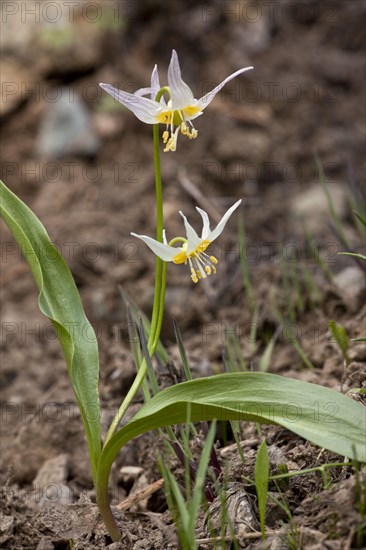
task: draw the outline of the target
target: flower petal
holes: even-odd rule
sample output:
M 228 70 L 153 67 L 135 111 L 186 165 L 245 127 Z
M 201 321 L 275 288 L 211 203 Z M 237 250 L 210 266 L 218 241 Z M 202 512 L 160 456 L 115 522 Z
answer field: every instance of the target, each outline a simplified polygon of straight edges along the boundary
M 132 95 L 141 97 L 142 96 L 151 95 L 151 87 L 147 87 L 145 88 L 141 88 L 136 91 L 136 92 Z
M 180 67 L 178 58 L 177 54 L 175 50 L 173 50 L 171 59 L 168 70 L 168 83 L 170 88 L 172 99 L 172 109 L 174 110 L 181 109 L 190 105 L 195 101 L 193 94 L 191 90 L 187 84 L 182 80 Z
M 184 111 L 185 119 L 190 121 L 195 119 L 203 114 L 203 111 L 201 110 L 194 114 L 191 114 L 190 116 L 189 111 Z M 194 103 L 190 106 L 195 107 L 199 107 L 197 108 L 201 109 L 201 106 L 199 105 L 197 100 L 194 100 Z
M 119 90 L 108 84 L 101 83 L 100 87 L 134 113 L 137 118 L 142 121 L 149 124 L 156 124 L 156 118 L 162 109 L 159 104 L 147 98 L 138 95 L 132 94 Z
M 161 88 L 160 82 L 159 78 L 157 65 L 155 65 L 151 76 L 151 100 L 155 101 L 156 96 L 157 94 Z M 164 98 L 162 97 L 160 101 L 161 106 L 162 105 L 166 105 Z
M 197 234 L 196 232 L 190 224 L 184 214 L 181 211 L 179 212 L 182 217 L 183 218 L 186 231 L 187 239 L 187 254 L 188 254 L 196 249 L 201 242 L 202 240 Z
M 130 234 L 140 239 L 145 242 L 150 249 L 159 257 L 164 261 L 168 262 L 173 260 L 176 255 L 183 250 L 181 247 L 173 247 L 159 242 L 152 238 L 148 236 L 135 234 L 134 232 Z
M 203 221 L 202 240 L 205 240 L 206 238 L 210 233 L 211 232 L 210 227 L 210 223 L 209 218 L 206 212 L 198 207 L 196 207 L 196 209 L 200 214 L 202 218 Z
M 242 200 L 240 199 L 227 211 L 221 220 L 216 227 L 211 233 L 207 235 L 206 239 L 211 242 L 215 240 L 222 232 L 227 222 L 232 214 L 238 207 L 241 204 Z
M 231 80 L 241 74 L 249 70 L 253 69 L 253 67 L 246 67 L 248 68 L 243 68 L 237 71 L 229 76 L 222 82 L 212 90 L 200 99 L 198 100 L 198 104 L 202 110 L 203 109 L 206 108 L 209 104 L 214 98 L 217 93 Z

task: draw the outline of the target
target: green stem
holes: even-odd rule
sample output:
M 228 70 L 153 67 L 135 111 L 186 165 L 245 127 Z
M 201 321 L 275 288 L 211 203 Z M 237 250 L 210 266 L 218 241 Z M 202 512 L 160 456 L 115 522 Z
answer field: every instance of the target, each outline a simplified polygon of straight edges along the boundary
M 154 353 L 159 340 L 164 309 L 166 280 L 166 264 L 158 257 L 156 256 L 155 285 L 153 309 L 150 330 L 148 341 L 148 349 L 151 357 Z M 159 124 L 154 124 L 153 129 L 154 162 L 156 197 L 156 241 L 163 242 L 163 199 L 161 173 L 160 158 L 159 135 Z M 138 371 L 133 383 L 123 401 L 110 426 L 104 444 L 104 446 L 109 442 L 123 417 L 126 411 L 141 385 L 145 377 L 147 370 L 146 360 L 143 360 Z M 165 90 L 164 87 L 156 97 L 160 99 Z
M 98 506 L 102 519 L 113 542 L 119 542 L 122 536 L 117 523 L 113 515 L 112 511 L 110 507 L 108 493 L 108 484 L 106 484 L 101 488 L 96 487 L 96 502 Z
M 158 345 L 163 318 L 165 298 L 167 264 L 156 256 L 155 285 L 153 309 L 150 330 L 148 341 L 148 350 L 150 357 L 152 357 Z M 163 243 L 163 198 L 161 174 L 160 159 L 159 134 L 159 124 L 154 124 L 153 129 L 154 167 L 155 175 L 156 201 L 156 240 Z M 121 533 L 112 513 L 108 496 L 108 477 L 106 477 L 105 482 L 100 483 L 100 474 L 97 478 L 96 489 L 96 499 L 102 518 L 111 537 L 114 542 L 118 542 L 121 538 Z M 143 359 L 133 383 L 123 401 L 109 428 L 104 444 L 104 446 L 109 442 L 133 399 L 141 385 L 146 375 L 147 369 L 146 359 Z M 165 87 L 160 90 L 155 99 L 159 101 L 164 93 L 169 92 L 169 88 Z M 99 463 L 97 475 L 104 465 Z

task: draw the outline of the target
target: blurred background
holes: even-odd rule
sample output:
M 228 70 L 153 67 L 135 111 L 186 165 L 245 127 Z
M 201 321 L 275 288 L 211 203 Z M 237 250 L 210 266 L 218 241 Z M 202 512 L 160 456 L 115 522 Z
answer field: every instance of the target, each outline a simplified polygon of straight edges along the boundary
M 152 130 L 99 88 L 98 82 L 110 83 L 130 93 L 149 84 L 154 63 L 158 64 L 161 83 L 166 85 L 166 72 L 173 48 L 178 51 L 183 78 L 199 98 L 234 71 L 251 64 L 255 68 L 229 83 L 194 124 L 200 134 L 194 142 L 180 136 L 176 153 L 162 154 L 166 229 L 170 237 L 183 233 L 179 209 L 200 229 L 200 219 L 194 207 L 198 205 L 209 212 L 214 222 L 240 197 L 244 204 L 230 221 L 214 252 L 220 262 L 217 276 L 193 286 L 186 267 L 171 265 L 168 275 L 167 312 L 162 338 L 176 356 L 171 318 L 175 317 L 184 333 L 193 368 L 203 375 L 222 368 L 222 351 L 230 322 L 241 332 L 252 320 L 253 306 L 243 285 L 243 234 L 239 246 L 238 221 L 245 227 L 246 253 L 262 335 L 275 333 L 276 321 L 270 295 L 285 304 L 289 297 L 282 293 L 279 248 L 289 244 L 310 271 L 317 266 L 308 254 L 305 230 L 313 237 L 335 274 L 351 265 L 351 259 L 335 255 L 342 247 L 332 231 L 328 205 L 320 183 L 316 157 L 322 163 L 336 211 L 355 250 L 362 244 L 354 226 L 347 196 L 362 183 L 364 167 L 364 20 L 366 3 L 362 0 L 280 0 L 276 2 L 249 0 L 149 0 L 5 1 L 1 3 L 2 93 L 2 180 L 36 212 L 69 264 L 80 291 L 87 314 L 97 331 L 100 340 L 102 401 L 117 402 L 130 383 L 134 372 L 129 346 L 125 312 L 119 286 L 148 314 L 151 310 L 154 278 L 154 256 L 144 244 L 130 237 L 130 232 L 154 235 L 154 180 L 152 158 Z M 72 399 L 64 362 L 52 332 L 37 308 L 37 294 L 31 275 L 8 231 L 3 225 L 2 263 L 3 303 L 3 378 L 6 398 L 14 402 L 34 401 L 46 395 L 53 400 Z M 330 314 L 347 315 L 348 306 L 359 312 L 358 295 L 341 303 L 342 290 L 317 311 L 316 318 L 325 334 Z M 272 372 L 288 372 L 300 360 L 293 349 L 280 344 L 272 363 Z M 26 464 L 19 457 L 15 479 L 31 480 L 36 468 L 30 457 Z M 310 337 L 302 342 L 315 364 L 323 363 L 324 357 Z M 325 272 L 314 273 L 322 297 L 327 293 Z M 81 457 L 73 461 L 73 475 L 86 479 Z M 343 281 L 343 288 L 362 286 L 358 274 Z M 306 317 L 306 304 L 302 328 L 314 328 L 315 316 Z M 49 453 L 50 440 L 46 436 L 40 448 Z M 306 371 L 306 379 L 319 380 L 315 371 Z

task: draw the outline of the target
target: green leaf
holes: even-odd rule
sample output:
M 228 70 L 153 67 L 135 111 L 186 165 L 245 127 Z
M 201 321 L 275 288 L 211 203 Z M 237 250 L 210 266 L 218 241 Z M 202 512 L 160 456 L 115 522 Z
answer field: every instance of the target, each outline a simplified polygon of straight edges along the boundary
M 365 228 L 366 228 L 366 219 L 358 212 L 354 210 L 353 211 L 355 215 Z
M 57 333 L 66 361 L 86 432 L 91 459 L 93 478 L 95 480 L 97 466 L 101 451 L 100 416 L 98 390 L 99 364 L 97 340 L 93 329 L 85 315 L 77 288 L 67 265 L 62 257 L 51 241 L 43 225 L 28 207 L 0 181 L 1 200 L 0 211 L 3 218 L 20 247 L 30 267 L 39 290 L 39 308 L 51 321 Z
M 196 476 L 195 486 L 194 486 L 192 499 L 189 504 L 190 526 L 191 530 L 194 531 L 196 524 L 200 506 L 202 501 L 203 491 L 206 480 L 206 475 L 210 460 L 210 456 L 214 442 L 216 431 L 216 423 L 214 420 L 206 437 L 205 444 L 202 452 Z
M 345 255 L 357 258 L 361 260 L 366 261 L 366 256 L 361 253 L 343 252 L 338 252 L 339 255 Z
M 349 339 L 345 330 L 342 325 L 338 324 L 333 320 L 329 320 L 329 328 L 332 335 L 336 341 L 346 361 L 348 360 L 347 352 L 349 348 Z
M 228 373 L 185 382 L 165 389 L 144 405 L 131 421 L 114 435 L 103 450 L 98 471 L 98 485 L 102 493 L 106 491 L 105 486 L 112 463 L 120 448 L 136 436 L 157 428 L 186 422 L 187 403 L 191 408 L 191 422 L 206 420 L 244 420 L 281 425 L 318 446 L 359 461 L 366 461 L 366 449 L 365 444 L 366 422 L 365 410 L 360 404 L 333 390 L 311 383 L 266 373 L 245 372 L 247 373 Z
M 255 483 L 258 500 L 258 504 L 262 537 L 265 541 L 265 523 L 266 507 L 268 491 L 269 467 L 268 451 L 266 441 L 263 440 L 258 450 L 255 466 Z

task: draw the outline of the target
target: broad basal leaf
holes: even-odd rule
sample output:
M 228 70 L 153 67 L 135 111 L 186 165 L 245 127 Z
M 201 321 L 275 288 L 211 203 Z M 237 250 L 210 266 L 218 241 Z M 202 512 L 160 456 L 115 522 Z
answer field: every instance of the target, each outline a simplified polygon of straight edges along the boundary
M 150 430 L 174 424 L 185 423 L 187 407 L 189 403 L 192 422 L 215 419 L 220 420 L 244 420 L 281 425 L 318 446 L 359 461 L 366 461 L 366 409 L 360 404 L 338 392 L 315 384 L 271 374 L 250 372 L 248 373 L 230 373 L 185 382 L 171 387 L 161 392 L 144 405 L 129 423 L 116 433 L 103 450 L 98 473 L 98 483 L 104 484 L 113 461 L 120 448 L 133 438 Z
M 97 341 L 93 329 L 85 315 L 74 280 L 64 260 L 50 240 L 45 228 L 31 210 L 0 181 L 0 190 L 1 194 L 0 211 L 5 221 L 27 260 L 39 289 L 39 308 L 52 322 L 57 332 L 68 367 L 72 383 L 80 409 L 87 435 L 91 458 L 94 480 L 101 449 L 100 420 L 98 389 L 99 366 Z

